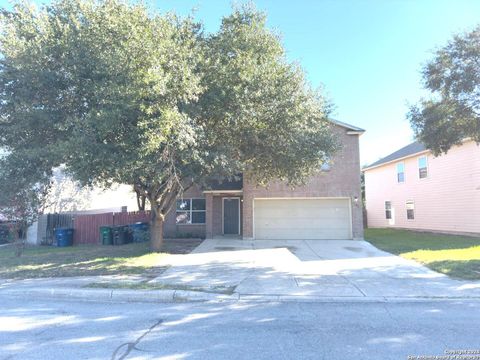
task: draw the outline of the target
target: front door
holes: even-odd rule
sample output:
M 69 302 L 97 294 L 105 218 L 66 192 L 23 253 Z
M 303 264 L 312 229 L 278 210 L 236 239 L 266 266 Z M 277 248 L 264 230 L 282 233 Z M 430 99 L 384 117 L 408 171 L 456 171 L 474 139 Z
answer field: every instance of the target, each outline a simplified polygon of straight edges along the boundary
M 236 235 L 240 234 L 240 198 L 223 198 L 223 233 L 226 235 Z

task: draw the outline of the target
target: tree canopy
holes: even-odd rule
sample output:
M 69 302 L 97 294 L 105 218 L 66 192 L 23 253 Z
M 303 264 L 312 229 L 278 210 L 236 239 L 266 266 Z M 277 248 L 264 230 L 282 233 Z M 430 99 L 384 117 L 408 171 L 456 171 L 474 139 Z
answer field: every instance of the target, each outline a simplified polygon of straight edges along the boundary
M 42 211 L 48 191 L 50 182 L 48 176 L 38 170 L 39 168 L 33 159 L 26 158 L 18 159 L 13 153 L 8 157 L 2 154 L 0 157 L 0 220 L 7 222 L 10 228 L 10 232 L 16 245 L 16 255 L 20 256 L 22 252 L 27 228 L 37 219 L 38 215 Z
M 468 33 L 457 35 L 444 47 L 436 51 L 433 59 L 422 69 L 424 87 L 432 92 L 432 98 L 422 100 L 419 104 L 411 107 L 408 116 L 417 138 L 436 154 L 448 151 L 451 146 L 460 144 L 464 139 L 469 138 L 480 143 L 480 26 Z
M 294 184 L 301 183 L 320 168 L 337 148 L 328 123 L 329 104 L 320 93 L 309 86 L 300 67 L 287 61 L 279 36 L 267 28 L 265 15 L 250 6 L 238 7 L 222 20 L 220 30 L 208 34 L 192 17 L 182 18 L 172 14 L 159 14 L 138 3 L 129 3 L 118 0 L 58 0 L 39 10 L 30 5 L 16 4 L 13 11 L 2 11 L 0 46 L 0 93 L 2 105 L 0 109 L 0 145 L 20 161 L 33 158 L 40 174 L 51 174 L 53 168 L 63 166 L 72 177 L 84 184 L 97 184 L 106 187 L 113 183 L 131 184 L 151 205 L 154 230 L 152 237 L 153 249 L 160 250 L 163 219 L 178 195 L 193 184 L 205 185 L 209 179 L 227 179 L 247 171 L 259 185 L 277 179 Z

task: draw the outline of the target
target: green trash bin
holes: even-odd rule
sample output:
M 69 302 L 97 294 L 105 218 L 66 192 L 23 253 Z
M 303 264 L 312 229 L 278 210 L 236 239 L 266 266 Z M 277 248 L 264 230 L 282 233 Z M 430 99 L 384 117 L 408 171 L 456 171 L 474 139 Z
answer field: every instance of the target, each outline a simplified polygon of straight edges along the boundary
M 113 240 L 113 244 L 116 245 L 121 245 L 126 244 L 130 242 L 130 240 L 129 231 L 128 226 L 121 225 L 123 226 L 115 226 L 111 227 Z
M 101 226 L 99 229 L 100 233 L 100 237 L 102 245 L 113 245 L 113 241 L 112 228 L 109 226 Z

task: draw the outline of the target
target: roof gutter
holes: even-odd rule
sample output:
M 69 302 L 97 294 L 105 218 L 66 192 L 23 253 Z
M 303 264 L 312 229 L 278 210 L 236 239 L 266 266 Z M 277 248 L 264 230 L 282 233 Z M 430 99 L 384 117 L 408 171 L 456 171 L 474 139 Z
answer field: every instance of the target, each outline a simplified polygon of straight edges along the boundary
M 361 135 L 366 131 L 347 131 L 347 134 L 350 135 Z
M 345 123 L 334 119 L 329 118 L 328 121 L 333 124 L 344 128 L 355 133 L 361 133 L 365 132 L 365 130 L 361 128 Z

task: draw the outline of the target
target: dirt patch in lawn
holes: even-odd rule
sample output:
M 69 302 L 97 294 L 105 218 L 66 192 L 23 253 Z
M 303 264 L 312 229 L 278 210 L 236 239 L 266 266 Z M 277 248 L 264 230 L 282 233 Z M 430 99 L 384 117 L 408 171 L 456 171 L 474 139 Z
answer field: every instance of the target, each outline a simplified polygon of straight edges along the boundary
M 190 253 L 204 241 L 196 238 L 189 238 L 185 239 L 181 239 L 169 239 L 165 240 L 164 245 L 162 251 L 171 254 L 186 254 Z

